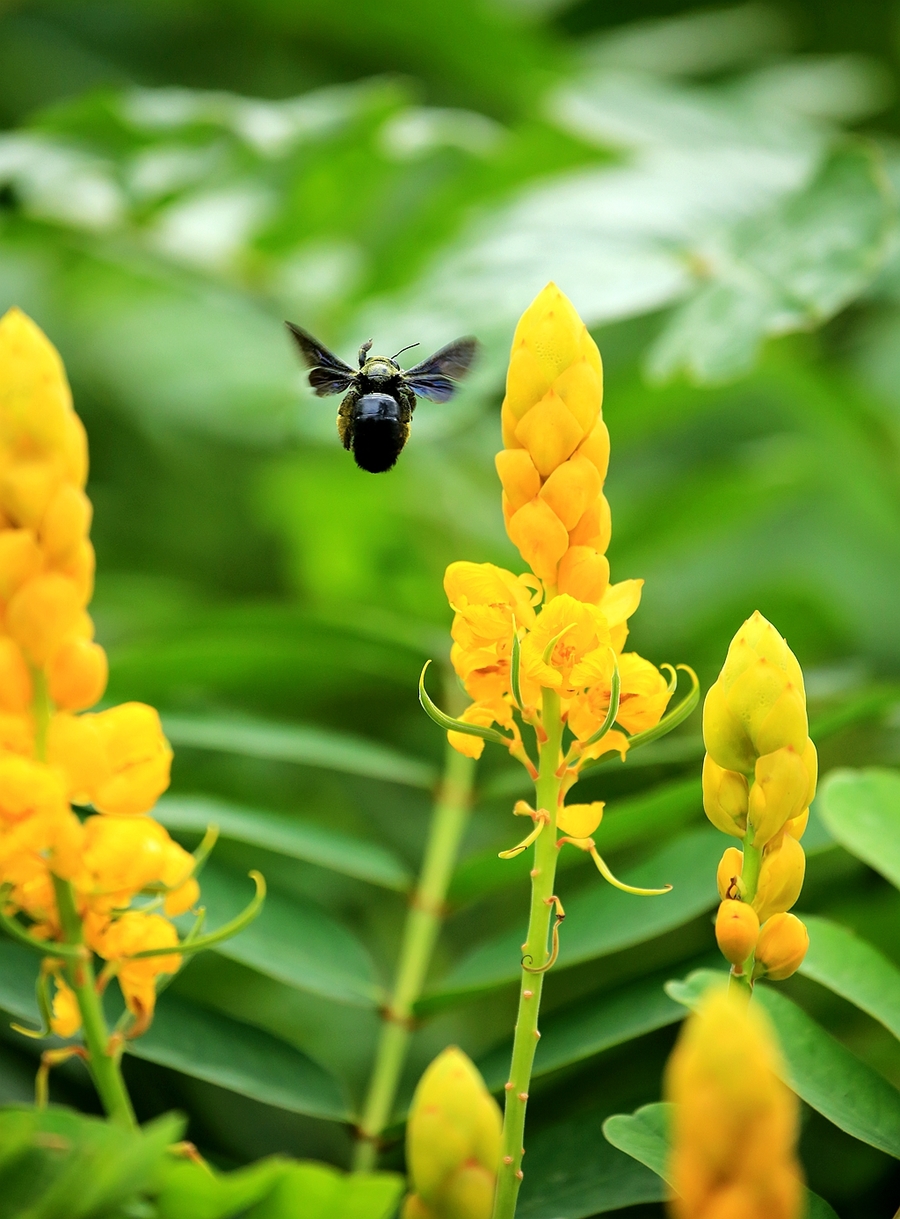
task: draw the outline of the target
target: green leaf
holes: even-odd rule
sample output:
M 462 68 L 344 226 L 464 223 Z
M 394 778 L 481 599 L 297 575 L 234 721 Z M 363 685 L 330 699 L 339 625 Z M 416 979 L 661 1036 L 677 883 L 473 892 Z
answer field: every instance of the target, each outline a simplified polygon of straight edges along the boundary
M 533 1072 L 535 1078 L 585 1059 L 617 1045 L 683 1019 L 684 1008 L 662 989 L 667 975 L 659 974 L 620 988 L 608 995 L 593 995 L 561 1011 L 554 1011 L 541 1020 L 541 1038 L 536 1051 Z M 512 1042 L 490 1052 L 478 1065 L 487 1085 L 493 1091 L 500 1090 L 508 1076 Z
M 375 979 L 374 968 L 366 950 L 351 932 L 314 904 L 276 892 L 269 892 L 259 915 L 244 931 L 215 947 L 217 953 L 247 965 L 278 980 L 337 1001 L 362 1006 L 377 1006 L 382 1000 L 382 992 Z M 201 900 L 207 910 L 206 928 L 211 931 L 237 914 L 246 904 L 250 895 L 250 885 L 248 879 L 209 863 L 201 875 Z
M 380 844 L 371 843 L 315 823 L 296 819 L 270 812 L 248 808 L 205 797 L 166 797 L 159 801 L 152 815 L 170 830 L 203 833 L 209 824 L 217 825 L 222 836 L 298 859 L 399 892 L 407 891 L 411 882 L 410 874 L 399 858 Z
M 612 1146 L 628 1154 L 666 1180 L 670 1135 L 674 1106 L 667 1103 L 654 1103 L 643 1106 L 630 1115 L 619 1114 L 609 1117 L 603 1125 L 603 1133 Z M 837 1219 L 835 1212 L 825 1200 L 806 1189 L 806 1206 L 804 1219 Z
M 827 159 L 811 183 L 766 214 L 755 216 L 737 226 L 724 241 L 693 251 L 701 267 L 699 291 L 673 315 L 649 359 L 654 376 L 664 378 L 684 369 L 697 382 L 719 382 L 749 371 L 765 336 L 814 327 L 832 316 L 867 285 L 879 268 L 894 207 L 883 170 L 874 151 L 860 143 L 841 146 Z
M 880 952 L 846 928 L 823 917 L 803 915 L 810 937 L 809 949 L 799 972 L 837 993 L 883 1024 L 895 1037 L 900 1038 L 900 970 Z
M 516 1213 L 519 1219 L 578 1219 L 643 1203 L 660 1202 L 665 1196 L 664 1185 L 655 1174 L 606 1143 L 602 1135 L 603 1113 L 584 1113 L 541 1129 L 528 1137 L 525 1176 Z
M 164 715 L 163 724 L 167 737 L 176 746 L 236 754 L 323 768 L 418 788 L 431 788 L 436 780 L 435 770 L 426 763 L 404 756 L 381 744 L 320 728 L 247 719 L 227 719 Z
M 347 1106 L 334 1079 L 303 1053 L 270 1034 L 189 1001 L 168 990 L 159 997 L 153 1023 L 142 1037 L 126 1043 L 125 1052 L 288 1111 L 338 1121 L 347 1120 Z M 0 1008 L 20 1020 L 37 1022 L 38 1012 L 34 991 L 36 962 L 29 952 L 15 943 L 0 941 Z
M 756 984 L 754 998 L 767 1012 L 776 1028 L 786 1067 L 786 1082 L 804 1101 L 834 1124 L 854 1137 L 900 1159 L 900 1094 L 886 1079 L 856 1057 L 793 1002 L 771 986 Z M 667 984 L 666 989 L 670 996 L 690 1007 L 694 1008 L 708 986 L 727 982 L 727 974 L 721 971 L 697 970 L 683 981 Z
M 715 872 L 722 850 L 722 836 L 710 828 L 702 828 L 673 839 L 639 866 L 626 871 L 623 879 L 632 885 L 651 886 L 672 882 L 675 886 L 671 893 L 647 899 L 620 892 L 600 879 L 565 904 L 567 916 L 560 933 L 560 953 L 555 969 L 564 968 L 641 943 L 682 925 L 713 906 L 717 900 Z M 483 991 L 515 981 L 519 978 L 524 925 L 489 939 L 456 965 L 428 999 Z M 598 845 L 602 851 L 602 831 L 598 836 Z
M 170 1144 L 182 1136 L 185 1120 L 175 1115 L 163 1116 L 140 1131 L 123 1130 L 97 1118 L 89 1118 L 57 1106 L 43 1110 L 11 1108 L 0 1111 L 0 1217 L 8 1219 L 103 1219 L 134 1199 L 150 1181 Z
M 871 768 L 862 770 L 841 769 L 831 772 L 823 782 L 817 802 L 822 819 L 830 833 L 844 848 L 885 877 L 896 887 L 900 889 L 900 774 L 885 769 Z

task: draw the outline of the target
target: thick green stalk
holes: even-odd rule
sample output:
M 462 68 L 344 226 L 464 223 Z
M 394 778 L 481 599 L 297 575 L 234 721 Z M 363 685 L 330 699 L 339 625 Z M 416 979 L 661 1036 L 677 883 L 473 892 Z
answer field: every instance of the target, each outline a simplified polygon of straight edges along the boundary
M 84 946 L 84 958 L 66 963 L 67 980 L 76 995 L 82 1019 L 83 1035 L 88 1054 L 88 1066 L 107 1116 L 114 1124 L 127 1128 L 136 1128 L 137 1122 L 121 1073 L 118 1053 L 109 1051 L 110 1037 L 102 1007 L 101 998 L 97 992 L 90 950 L 83 943 L 82 924 L 76 909 L 73 890 L 70 882 L 54 876 L 56 898 L 66 943 Z
M 542 693 L 542 724 L 548 739 L 541 745 L 539 775 L 536 785 L 536 806 L 550 815 L 550 822 L 535 842 L 531 905 L 528 934 L 523 950 L 519 1003 L 509 1080 L 507 1084 L 501 1153 L 493 1215 L 493 1219 L 513 1219 L 521 1181 L 525 1116 L 534 1057 L 539 1036 L 538 1018 L 544 973 L 529 971 L 544 966 L 548 958 L 548 936 L 554 909 L 553 897 L 558 851 L 556 844 L 556 821 L 561 780 L 557 773 L 561 764 L 562 727 L 559 697 L 556 692 L 544 689 Z
M 752 902 L 756 895 L 762 859 L 762 850 L 748 843 L 745 838 L 743 846 L 743 859 L 741 877 L 742 901 Z M 753 988 L 752 975 L 754 958 L 753 953 L 743 964 L 741 973 L 736 973 L 732 966 L 729 982 L 750 994 Z
M 421 872 L 405 923 L 396 977 L 390 1000 L 383 1012 L 383 1023 L 374 1065 L 359 1127 L 353 1165 L 355 1171 L 370 1171 L 377 1162 L 380 1136 L 391 1118 L 412 1032 L 414 1005 L 421 995 L 443 919 L 447 892 L 456 863 L 460 843 L 469 819 L 475 766 L 474 760 L 459 753 L 448 744 L 444 772 L 432 819 Z

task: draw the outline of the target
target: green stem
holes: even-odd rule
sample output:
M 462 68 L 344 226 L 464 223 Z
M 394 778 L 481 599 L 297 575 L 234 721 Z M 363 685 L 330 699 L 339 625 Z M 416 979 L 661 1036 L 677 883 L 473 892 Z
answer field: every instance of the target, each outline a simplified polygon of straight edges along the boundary
M 35 724 L 35 752 L 39 761 L 47 762 L 47 739 L 52 709 L 45 673 L 40 669 L 32 668 L 33 695 L 32 706 Z
M 741 887 L 742 901 L 752 902 L 756 895 L 762 859 L 762 849 L 752 845 L 745 839 L 743 846 L 743 858 L 741 876 Z M 753 985 L 752 977 L 754 962 L 754 954 L 752 953 L 743 964 L 740 973 L 735 972 L 735 967 L 731 970 L 729 984 L 737 987 L 746 992 L 748 996 L 752 993 Z
M 542 693 L 542 725 L 548 739 L 541 745 L 539 775 L 536 785 L 536 807 L 550 814 L 551 820 L 535 843 L 531 906 L 527 940 L 523 947 L 523 965 L 510 1075 L 507 1083 L 501 1154 L 493 1214 L 493 1219 L 513 1219 L 522 1176 L 521 1169 L 526 1109 L 534 1057 L 539 1036 L 538 1017 L 544 974 L 532 972 L 524 966 L 539 968 L 546 964 L 558 852 L 556 845 L 556 820 L 562 779 L 557 775 L 561 762 L 562 727 L 559 696 L 555 691 L 544 689 Z
M 83 943 L 82 925 L 75 904 L 74 894 L 70 882 L 54 876 L 54 885 L 61 923 L 67 944 L 84 946 L 84 957 L 66 963 L 67 979 L 76 996 L 82 1018 L 83 1036 L 88 1052 L 88 1067 L 104 1108 L 111 1122 L 122 1127 L 133 1129 L 137 1127 L 134 1111 L 120 1071 L 119 1054 L 109 1052 L 110 1037 L 102 1007 L 101 998 L 96 989 L 91 953 Z
M 388 1004 L 383 1012 L 383 1023 L 370 1082 L 359 1126 L 353 1164 L 354 1171 L 370 1171 L 377 1162 L 380 1136 L 390 1120 L 411 1037 L 414 1007 L 421 994 L 443 920 L 446 896 L 456 863 L 460 843 L 469 818 L 475 767 L 474 760 L 459 753 L 448 744 L 444 772 L 430 828 L 421 872 L 405 923 L 395 983 Z

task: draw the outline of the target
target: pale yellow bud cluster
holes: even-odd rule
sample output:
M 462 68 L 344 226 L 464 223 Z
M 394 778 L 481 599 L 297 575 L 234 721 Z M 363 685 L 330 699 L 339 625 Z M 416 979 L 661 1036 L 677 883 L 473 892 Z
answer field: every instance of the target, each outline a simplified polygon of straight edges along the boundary
M 496 465 L 503 487 L 503 509 L 509 535 L 532 570 L 546 583 L 586 603 L 599 604 L 609 582 L 609 565 L 605 555 L 611 532 L 609 507 L 602 490 L 609 461 L 609 435 L 600 414 L 602 399 L 602 363 L 597 347 L 568 298 L 551 282 L 522 315 L 514 335 L 501 418 L 504 448 L 497 456 Z
M 740 629 L 731 644 L 722 671 L 708 693 L 704 708 L 703 729 L 707 750 L 702 779 L 704 810 L 714 826 L 763 854 L 748 890 L 744 873 L 744 853 L 735 847 L 727 849 L 719 866 L 718 881 L 722 902 L 716 922 L 717 942 L 738 973 L 755 953 L 754 976 L 787 977 L 801 964 L 809 940 L 802 921 L 787 913 L 800 896 L 805 872 L 805 855 L 799 840 L 806 827 L 817 780 L 817 753 L 808 733 L 805 692 L 801 668 L 784 639 L 758 611 Z
M 408 1172 L 413 1190 L 404 1203 L 402 1219 L 490 1219 L 500 1153 L 502 1120 L 500 1110 L 470 1059 L 453 1045 L 444 1050 L 425 1071 L 417 1086 L 408 1120 L 406 1140 Z
M 783 1073 L 775 1040 L 762 1012 L 738 995 L 721 988 L 706 995 L 698 1011 L 687 1020 L 666 1068 L 665 1086 L 667 1099 L 675 1104 L 669 1177 L 676 1192 L 669 1205 L 674 1219 L 799 1219 L 803 1208 L 802 1178 L 795 1151 L 798 1132 L 798 1104 L 795 1096 L 778 1078 Z

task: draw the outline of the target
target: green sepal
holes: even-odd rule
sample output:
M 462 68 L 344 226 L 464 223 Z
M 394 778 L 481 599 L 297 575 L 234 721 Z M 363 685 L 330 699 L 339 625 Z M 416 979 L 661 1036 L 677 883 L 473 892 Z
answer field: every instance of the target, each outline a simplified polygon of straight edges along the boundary
M 33 1029 L 11 1021 L 10 1027 L 15 1031 L 29 1038 L 37 1040 L 50 1036 L 51 1032 L 52 1005 L 49 994 L 49 985 L 50 977 L 46 969 L 42 968 L 38 974 L 35 989 L 36 999 L 41 1019 L 41 1025 L 40 1029 Z
M 512 623 L 513 627 L 513 635 L 510 670 L 510 679 L 511 691 L 516 704 L 521 712 L 524 708 L 524 703 L 521 692 L 520 680 L 521 646 L 518 636 L 515 618 L 513 617 Z
M 469 723 L 446 715 L 434 704 L 424 686 L 425 672 L 432 661 L 428 660 L 423 668 L 419 681 L 419 701 L 425 711 L 438 726 L 445 730 L 476 736 L 488 741 L 508 746 L 515 741 L 514 737 L 505 735 L 495 729 Z
M 83 956 L 84 950 L 81 946 L 59 943 L 55 941 L 41 940 L 30 935 L 17 921 L 6 914 L 2 909 L 2 904 L 6 899 L 10 891 L 10 886 L 4 886 L 0 891 L 0 924 L 10 937 L 37 952 L 42 956 L 56 956 L 68 959 L 77 959 Z
M 191 954 L 208 949 L 239 933 L 255 919 L 260 911 L 266 895 L 266 881 L 260 872 L 253 870 L 248 874 L 256 886 L 256 893 L 244 911 L 215 931 L 205 935 L 198 935 L 193 938 L 187 937 L 177 945 L 143 950 L 123 957 L 126 961 L 164 955 Z
M 614 652 L 614 667 L 611 680 L 610 703 L 606 717 L 600 728 L 589 738 L 585 741 L 580 743 L 582 749 L 589 747 L 601 739 L 613 726 L 617 717 L 620 703 L 621 678 L 617 660 Z
M 650 743 L 669 733 L 685 721 L 699 703 L 700 693 L 699 679 L 693 669 L 682 664 L 675 667 L 688 673 L 692 682 L 692 689 L 685 698 L 653 727 L 628 738 L 629 751 Z M 581 769 L 586 771 L 603 761 L 603 757 L 589 761 Z

